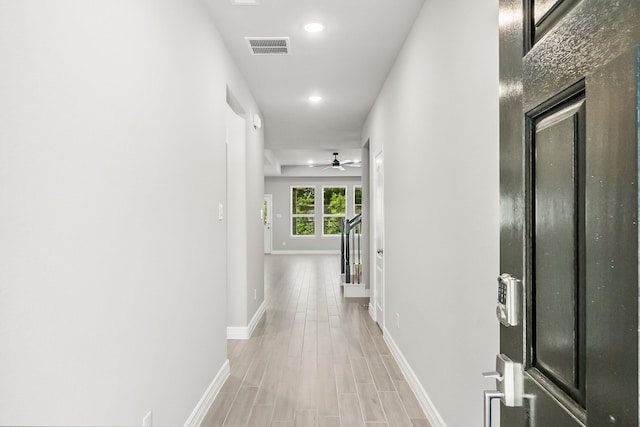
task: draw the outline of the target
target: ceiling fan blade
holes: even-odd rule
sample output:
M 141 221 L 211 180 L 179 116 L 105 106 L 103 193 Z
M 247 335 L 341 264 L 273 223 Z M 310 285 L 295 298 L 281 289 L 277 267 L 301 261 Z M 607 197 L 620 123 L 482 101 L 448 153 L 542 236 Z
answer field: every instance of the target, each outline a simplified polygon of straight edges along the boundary
M 341 166 L 338 166 L 337 169 L 339 169 L 341 171 L 345 171 L 345 168 Z
M 323 170 L 325 170 L 333 168 L 333 166 L 331 165 L 329 166 L 328 166 L 322 169 Z
M 346 164 L 343 163 L 343 165 L 347 167 L 360 168 L 361 166 L 361 164 L 360 163 Z

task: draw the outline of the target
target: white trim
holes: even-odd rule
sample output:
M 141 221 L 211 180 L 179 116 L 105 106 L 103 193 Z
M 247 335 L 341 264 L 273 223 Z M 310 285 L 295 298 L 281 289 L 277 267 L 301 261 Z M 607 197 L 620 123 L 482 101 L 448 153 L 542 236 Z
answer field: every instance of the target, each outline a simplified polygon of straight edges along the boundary
M 370 303 L 368 308 L 368 312 L 372 320 L 376 321 L 377 323 L 376 316 L 376 312 L 375 307 L 374 305 Z
M 340 255 L 342 251 L 338 250 L 272 250 L 271 254 L 274 255 Z
M 219 371 L 214 378 L 187 420 L 184 424 L 184 427 L 199 427 L 202 423 L 211 406 L 226 380 L 230 375 L 230 364 L 228 358 L 223 364 Z
M 370 201 L 369 205 L 371 214 L 370 219 L 370 257 L 370 279 L 374 305 L 374 309 L 378 311 L 378 305 L 380 308 L 380 312 L 376 314 L 378 324 L 384 329 L 386 325 L 385 299 L 386 295 L 385 286 L 385 275 L 386 257 L 382 257 L 381 264 L 382 276 L 379 284 L 378 281 L 378 260 L 377 249 L 384 249 L 385 239 L 384 194 L 384 146 L 381 146 L 376 152 L 370 152 L 370 164 L 371 168 L 370 181 L 371 185 L 370 190 Z M 379 231 L 382 242 L 382 248 L 377 247 Z M 382 172 L 382 179 L 380 179 L 380 173 L 378 164 L 381 160 Z M 377 208 L 381 206 L 381 211 Z
M 255 329 L 265 312 L 266 304 L 264 300 L 254 315 L 248 326 L 244 327 L 227 327 L 227 339 L 240 340 L 248 340 L 251 336 Z
M 370 295 L 369 289 L 366 288 L 364 283 L 357 284 L 351 283 L 346 283 L 342 286 L 344 286 L 344 298 L 368 298 Z
M 266 301 L 263 301 L 261 305 L 258 308 L 251 321 L 248 326 L 249 330 L 249 336 L 250 338 L 255 329 L 265 313 L 266 309 Z
M 360 187 L 361 197 L 361 201 L 360 205 L 361 209 L 361 213 L 362 213 L 362 209 L 363 205 L 362 206 L 363 194 L 363 185 L 361 184 L 356 184 L 351 188 L 353 188 L 352 207 L 352 217 L 359 214 L 355 212 L 356 203 L 356 189 Z
M 385 326 L 383 336 L 384 340 L 387 344 L 394 358 L 398 364 L 420 405 L 432 427 L 446 427 L 446 424 L 442 417 L 439 413 L 419 380 Z

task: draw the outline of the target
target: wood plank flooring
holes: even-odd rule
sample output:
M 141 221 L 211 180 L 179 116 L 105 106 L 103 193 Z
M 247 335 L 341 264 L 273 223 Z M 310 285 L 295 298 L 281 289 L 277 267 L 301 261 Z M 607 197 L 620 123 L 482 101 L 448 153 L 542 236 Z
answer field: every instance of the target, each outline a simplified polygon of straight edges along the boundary
M 308 255 L 265 256 L 265 289 L 266 313 L 250 340 L 228 340 L 228 346 L 231 374 L 211 407 L 201 427 L 405 427 L 430 427 L 415 397 L 385 343 L 379 328 L 371 319 L 365 306 L 369 299 L 344 299 L 339 284 L 339 259 L 335 256 Z

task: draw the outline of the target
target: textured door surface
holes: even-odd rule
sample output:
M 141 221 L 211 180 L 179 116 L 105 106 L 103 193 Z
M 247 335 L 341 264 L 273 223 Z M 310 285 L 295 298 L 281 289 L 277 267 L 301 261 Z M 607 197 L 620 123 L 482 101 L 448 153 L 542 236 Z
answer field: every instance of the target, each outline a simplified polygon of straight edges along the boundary
M 501 352 L 524 366 L 524 404 L 520 407 L 501 407 L 502 426 L 638 426 L 638 122 L 638 46 L 640 42 L 640 0 L 500 0 L 501 228 L 501 272 L 510 273 L 523 283 L 521 319 L 516 327 L 500 326 Z

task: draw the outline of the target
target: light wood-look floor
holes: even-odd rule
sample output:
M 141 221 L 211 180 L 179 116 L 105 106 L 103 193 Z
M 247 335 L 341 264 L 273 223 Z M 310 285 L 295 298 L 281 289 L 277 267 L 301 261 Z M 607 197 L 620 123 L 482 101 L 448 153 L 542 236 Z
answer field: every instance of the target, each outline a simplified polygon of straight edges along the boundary
M 335 256 L 278 255 L 265 257 L 265 286 L 266 314 L 249 341 L 229 340 L 228 346 L 231 374 L 213 404 L 201 427 L 237 426 L 250 427 L 337 427 L 431 427 L 386 345 L 378 327 L 371 319 L 365 306 L 369 299 L 344 299 L 339 284 L 339 259 Z

